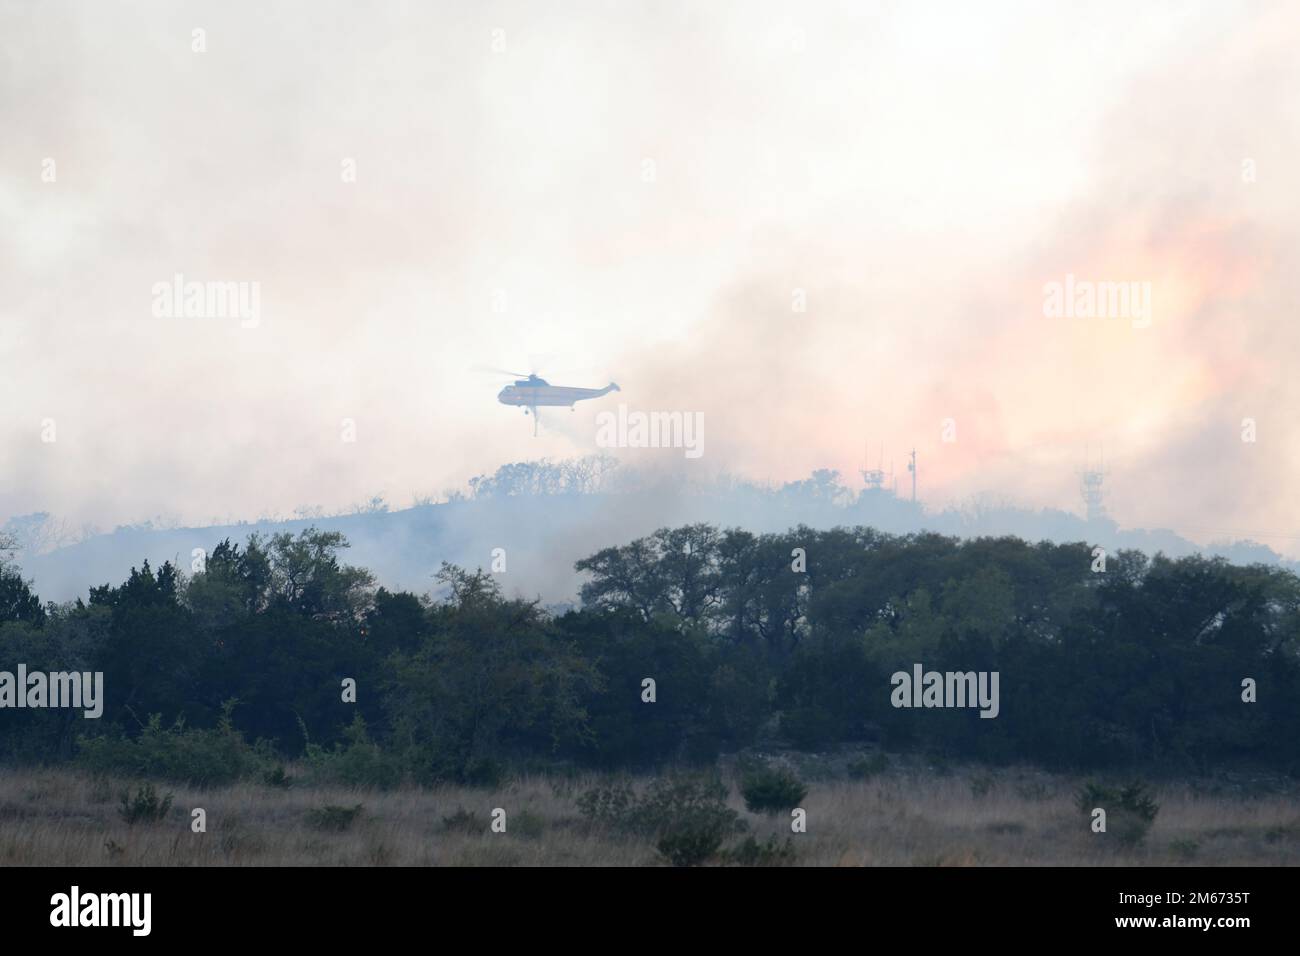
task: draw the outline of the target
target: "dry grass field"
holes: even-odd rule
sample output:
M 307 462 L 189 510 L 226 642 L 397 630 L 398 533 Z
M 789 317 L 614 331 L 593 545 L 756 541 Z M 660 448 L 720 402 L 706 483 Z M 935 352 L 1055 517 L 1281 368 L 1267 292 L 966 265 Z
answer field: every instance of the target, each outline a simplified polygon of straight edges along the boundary
M 233 866 L 245 865 L 550 866 L 665 866 L 651 839 L 629 837 L 592 825 L 580 815 L 574 800 L 602 778 L 524 777 L 494 789 L 452 787 L 388 791 L 293 787 L 284 789 L 248 784 L 205 790 L 159 784 L 159 793 L 175 795 L 170 811 L 157 823 L 127 825 L 119 812 L 118 796 L 127 783 L 64 770 L 0 771 L 0 866 L 69 865 Z M 1143 845 L 1125 850 L 1106 835 L 1093 834 L 1073 800 L 1082 779 L 1025 770 L 939 770 L 917 765 L 857 781 L 834 775 L 807 778 L 807 833 L 792 835 L 797 865 L 828 866 L 1130 865 L 1300 865 L 1300 796 L 1293 784 L 1183 783 L 1152 786 L 1160 811 Z M 733 776 L 730 800 L 758 838 L 790 835 L 789 816 L 768 817 L 746 813 Z M 344 831 L 313 828 L 310 812 L 329 805 L 350 807 L 360 803 L 363 809 Z M 506 810 L 506 833 L 492 833 L 488 825 L 494 807 Z M 207 811 L 207 833 L 191 832 L 191 809 Z M 462 809 L 474 816 L 449 826 L 445 819 Z

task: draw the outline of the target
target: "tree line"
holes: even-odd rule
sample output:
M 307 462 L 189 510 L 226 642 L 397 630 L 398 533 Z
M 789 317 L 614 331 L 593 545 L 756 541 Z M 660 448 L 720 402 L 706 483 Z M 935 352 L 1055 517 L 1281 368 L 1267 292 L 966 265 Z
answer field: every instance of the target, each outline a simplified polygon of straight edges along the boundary
M 44 605 L 11 562 L 0 566 L 0 669 L 104 672 L 104 716 L 86 721 L 78 711 L 0 709 L 0 757 L 9 762 L 128 760 L 145 745 L 191 746 L 205 734 L 252 742 L 266 760 L 346 757 L 393 781 L 490 780 L 509 770 L 567 767 L 642 769 L 669 763 L 703 763 L 752 745 L 816 750 L 864 744 L 962 759 L 1084 770 L 1139 766 L 1181 772 L 1250 765 L 1300 773 L 1300 579 L 1283 568 L 1119 551 L 1099 572 L 1088 544 L 1030 543 L 1011 537 L 964 540 L 927 533 L 892 535 L 862 527 L 760 534 L 693 523 L 602 550 L 576 565 L 586 576 L 579 609 L 549 614 L 538 601 L 508 595 L 509 576 L 443 565 L 432 596 L 385 589 L 368 572 L 343 562 L 344 536 L 314 529 L 219 543 L 195 571 L 145 563 L 120 584 L 93 587 L 85 600 Z M 1002 698 L 997 719 L 981 719 L 975 709 L 899 709 L 891 704 L 891 675 L 920 663 L 929 671 L 998 671 Z

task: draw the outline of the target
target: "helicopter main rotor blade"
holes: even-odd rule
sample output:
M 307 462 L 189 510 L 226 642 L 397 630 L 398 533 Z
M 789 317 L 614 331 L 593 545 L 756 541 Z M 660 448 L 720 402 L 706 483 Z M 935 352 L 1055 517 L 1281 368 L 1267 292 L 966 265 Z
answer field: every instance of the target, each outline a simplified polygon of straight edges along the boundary
M 528 373 L 521 373 L 483 365 L 475 365 L 473 370 L 509 376 L 519 379 L 528 378 Z

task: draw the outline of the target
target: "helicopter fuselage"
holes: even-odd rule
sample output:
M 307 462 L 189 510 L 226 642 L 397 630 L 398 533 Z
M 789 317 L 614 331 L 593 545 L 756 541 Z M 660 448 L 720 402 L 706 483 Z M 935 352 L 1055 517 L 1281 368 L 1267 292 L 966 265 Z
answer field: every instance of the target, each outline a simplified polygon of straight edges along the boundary
M 619 389 L 615 383 L 600 389 L 561 386 L 524 384 L 509 385 L 502 389 L 498 396 L 498 400 L 501 404 L 527 408 L 572 406 L 578 401 L 597 398 Z

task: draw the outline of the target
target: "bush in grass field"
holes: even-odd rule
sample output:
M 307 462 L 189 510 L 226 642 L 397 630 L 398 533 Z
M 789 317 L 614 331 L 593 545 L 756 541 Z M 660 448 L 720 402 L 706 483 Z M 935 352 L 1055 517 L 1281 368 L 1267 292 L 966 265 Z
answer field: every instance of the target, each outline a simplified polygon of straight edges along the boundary
M 363 805 L 359 803 L 349 807 L 334 805 L 328 805 L 318 808 L 308 809 L 306 816 L 306 821 L 309 826 L 318 830 L 340 832 L 348 830 L 362 813 Z
M 713 777 L 673 776 L 656 780 L 639 796 L 628 783 L 620 782 L 591 789 L 578 798 L 577 805 L 580 813 L 592 823 L 630 833 L 653 836 L 660 835 L 684 820 L 707 821 L 730 833 L 743 831 L 746 826 L 735 811 L 725 805 L 729 791 L 725 784 Z
M 288 776 L 283 765 L 279 765 L 274 768 L 264 773 L 262 777 L 262 783 L 269 787 L 281 789 L 288 789 L 293 786 L 293 782 L 292 778 Z
M 152 784 L 145 784 L 133 794 L 129 791 L 122 791 L 120 798 L 119 814 L 128 825 L 133 826 L 139 823 L 149 824 L 158 822 L 166 817 L 171 807 L 173 798 L 171 794 L 160 798 Z
M 398 757 L 385 751 L 371 739 L 365 720 L 358 714 L 343 732 L 345 742 L 329 749 L 308 741 L 304 758 L 309 779 L 312 783 L 356 787 L 372 787 L 385 790 L 398 786 L 402 781 L 404 774 L 402 763 Z
M 480 834 L 487 831 L 488 825 L 484 817 L 458 806 L 455 813 L 442 817 L 442 824 L 444 831 L 468 834 Z
M 723 851 L 720 855 L 723 862 L 733 865 L 750 867 L 791 865 L 796 858 L 796 851 L 791 838 L 787 836 L 783 842 L 778 842 L 776 836 L 770 836 L 766 842 L 760 843 L 750 834 L 746 839 L 734 847 Z
M 714 857 L 729 837 L 748 828 L 736 811 L 727 806 L 728 787 L 720 781 L 710 777 L 673 776 L 656 780 L 639 796 L 626 782 L 592 788 L 577 799 L 578 811 L 592 823 L 626 833 L 652 837 L 661 855 L 675 866 L 697 866 Z
M 724 836 L 743 831 L 746 826 L 737 813 L 726 805 L 729 788 L 716 778 L 683 776 L 655 780 L 642 797 L 634 812 L 635 826 L 643 832 L 663 833 L 683 823 L 706 830 L 716 830 Z
M 785 768 L 759 766 L 747 771 L 742 778 L 741 790 L 747 809 L 771 815 L 797 807 L 807 794 L 807 788 L 793 772 Z
M 1094 808 L 1103 808 L 1106 812 L 1107 833 L 1113 835 L 1118 843 L 1125 848 L 1134 848 L 1143 842 L 1159 811 L 1159 807 L 1145 785 L 1137 781 L 1118 787 L 1089 782 L 1082 787 L 1076 797 L 1076 804 L 1080 811 L 1090 818 Z
M 577 798 L 576 805 L 581 816 L 594 825 L 611 829 L 634 830 L 633 813 L 637 805 L 638 798 L 632 787 L 625 781 L 590 788 Z
M 716 821 L 705 818 L 688 818 L 673 824 L 659 838 L 655 848 L 675 867 L 699 866 L 711 859 L 718 851 L 728 834 L 726 828 L 718 825 Z
M 181 718 L 165 729 L 160 714 L 153 714 L 136 737 L 128 737 L 119 732 L 81 738 L 79 761 L 94 774 L 148 777 L 202 786 L 228 784 L 242 778 L 262 775 L 274 764 L 269 743 L 262 741 L 250 746 L 233 724 L 232 713 L 238 702 L 232 699 L 225 702 L 222 715 L 215 729 L 189 729 Z

